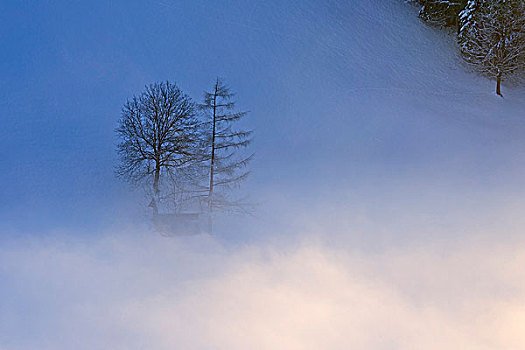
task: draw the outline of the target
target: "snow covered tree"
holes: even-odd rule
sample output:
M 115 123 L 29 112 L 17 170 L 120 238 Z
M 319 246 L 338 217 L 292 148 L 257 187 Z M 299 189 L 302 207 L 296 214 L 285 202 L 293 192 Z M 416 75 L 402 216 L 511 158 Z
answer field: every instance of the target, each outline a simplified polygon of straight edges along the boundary
M 212 214 L 216 210 L 242 209 L 242 203 L 230 197 L 232 190 L 239 186 L 241 182 L 247 178 L 250 172 L 246 169 L 254 154 L 247 155 L 242 152 L 251 142 L 252 131 L 236 128 L 237 124 L 248 112 L 235 112 L 234 93 L 218 78 L 211 91 L 204 94 L 204 102 L 199 107 L 206 115 L 207 120 L 205 124 L 208 137 L 207 182 L 204 188 L 210 219 L 210 227 Z
M 453 26 L 457 25 L 458 19 L 458 15 L 465 7 L 467 3 L 467 0 L 419 0 L 420 5 L 422 5 L 419 15 L 422 19 L 431 24 L 443 26 Z
M 525 4 L 523 0 L 469 0 L 467 6 L 460 14 L 458 41 L 463 58 L 476 69 L 483 74 L 496 79 L 496 93 L 501 96 L 501 83 L 503 79 L 521 73 L 525 67 Z
M 161 183 L 171 183 L 170 178 L 179 178 L 173 174 L 178 171 L 182 173 L 190 166 L 202 158 L 199 148 L 200 135 L 196 116 L 195 105 L 190 98 L 179 89 L 176 84 L 168 82 L 150 84 L 139 96 L 135 96 L 126 102 L 123 107 L 118 127 L 116 131 L 120 141 L 117 147 L 120 163 L 117 169 L 117 175 L 134 184 L 141 183 L 151 190 L 153 199 L 158 201 L 161 190 Z

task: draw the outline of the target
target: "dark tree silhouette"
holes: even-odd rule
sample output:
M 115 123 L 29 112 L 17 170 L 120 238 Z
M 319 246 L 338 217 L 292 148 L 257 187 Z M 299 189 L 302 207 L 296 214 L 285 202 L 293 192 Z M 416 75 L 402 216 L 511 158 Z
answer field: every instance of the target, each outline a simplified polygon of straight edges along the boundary
M 235 128 L 237 124 L 248 112 L 235 112 L 234 93 L 218 78 L 211 91 L 205 92 L 204 101 L 199 107 L 205 113 L 207 120 L 204 124 L 206 128 L 208 149 L 207 159 L 208 163 L 207 182 L 203 186 L 210 216 L 210 221 L 214 210 L 226 210 L 244 207 L 242 202 L 231 197 L 232 190 L 239 186 L 241 182 L 247 178 L 249 174 L 247 166 L 253 155 L 245 155 L 242 149 L 246 148 L 251 142 L 252 131 Z
M 442 26 L 455 26 L 458 22 L 458 15 L 465 7 L 467 3 L 467 0 L 418 0 L 419 4 L 422 5 L 419 15 L 422 19 L 431 24 Z
M 158 200 L 161 190 L 161 185 L 163 178 L 168 182 L 169 177 L 174 177 L 177 171 L 183 171 L 202 158 L 202 151 L 199 147 L 201 136 L 198 129 L 194 102 L 173 83 L 165 82 L 148 85 L 143 92 L 127 101 L 123 107 L 119 125 L 116 131 L 120 141 L 117 147 L 120 163 L 117 169 L 117 174 L 125 180 L 135 184 L 139 183 L 147 185 L 152 191 L 152 197 Z

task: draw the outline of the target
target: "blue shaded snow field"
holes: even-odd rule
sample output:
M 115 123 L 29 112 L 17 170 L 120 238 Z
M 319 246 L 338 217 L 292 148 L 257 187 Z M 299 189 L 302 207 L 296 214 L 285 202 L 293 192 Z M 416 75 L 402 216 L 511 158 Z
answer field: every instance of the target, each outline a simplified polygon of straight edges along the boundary
M 119 0 L 82 2 L 5 2 L 0 5 L 0 113 L 3 123 L 0 140 L 0 350 L 139 349 L 522 349 L 525 345 L 525 240 L 521 237 L 525 227 L 525 88 L 504 84 L 504 100 L 495 95 L 493 82 L 468 71 L 459 58 L 453 36 L 419 21 L 415 7 L 400 0 L 177 1 L 165 0 L 148 2 Z M 254 217 L 222 217 L 214 235 L 166 238 L 152 232 L 146 200 L 115 178 L 115 129 L 123 102 L 150 82 L 169 79 L 198 101 L 219 74 L 237 93 L 238 108 L 250 110 L 246 126 L 255 129 L 253 175 L 241 189 L 257 204 Z

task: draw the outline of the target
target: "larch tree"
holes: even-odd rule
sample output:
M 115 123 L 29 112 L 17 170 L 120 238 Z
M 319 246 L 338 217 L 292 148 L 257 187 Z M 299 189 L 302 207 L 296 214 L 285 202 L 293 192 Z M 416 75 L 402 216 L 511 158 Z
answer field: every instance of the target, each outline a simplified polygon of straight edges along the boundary
M 206 129 L 208 150 L 206 162 L 207 174 L 206 182 L 203 186 L 210 219 L 210 231 L 213 212 L 217 210 L 222 211 L 226 210 L 243 209 L 242 201 L 234 199 L 230 193 L 242 183 L 249 175 L 247 167 L 254 154 L 246 154 L 245 150 L 251 142 L 252 131 L 236 127 L 242 118 L 246 116 L 247 112 L 235 111 L 235 94 L 218 78 L 211 91 L 205 92 L 203 103 L 199 106 L 206 118 L 204 125 Z
M 184 173 L 194 164 L 202 159 L 202 151 L 199 147 L 201 135 L 199 131 L 195 105 L 190 98 L 179 89 L 176 84 L 168 82 L 162 82 L 148 85 L 142 93 L 129 99 L 122 108 L 121 117 L 116 132 L 120 142 L 117 147 L 120 163 L 117 169 L 117 175 L 134 184 L 143 184 L 151 195 L 153 200 L 158 202 L 161 197 L 161 184 L 168 184 L 166 188 L 171 185 L 170 178 L 178 178 L 176 172 Z
M 460 14 L 459 23 L 458 42 L 463 58 L 477 70 L 488 77 L 496 79 L 496 93 L 502 97 L 501 84 L 503 79 L 516 76 L 522 72 L 525 67 L 525 4 L 523 0 L 469 0 L 467 6 Z

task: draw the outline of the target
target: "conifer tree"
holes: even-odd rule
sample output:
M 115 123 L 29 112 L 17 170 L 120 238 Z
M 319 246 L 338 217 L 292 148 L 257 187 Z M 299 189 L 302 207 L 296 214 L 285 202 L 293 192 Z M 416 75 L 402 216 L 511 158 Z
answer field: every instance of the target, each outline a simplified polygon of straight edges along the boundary
M 420 5 L 422 5 L 419 15 L 422 19 L 431 24 L 442 26 L 455 26 L 458 22 L 458 15 L 465 7 L 467 0 L 419 0 Z
M 496 93 L 501 96 L 501 83 L 503 79 L 514 76 L 522 72 L 525 67 L 525 5 L 523 0 L 469 0 L 467 6 L 460 14 L 458 41 L 463 58 L 477 70 L 485 75 L 496 79 Z

